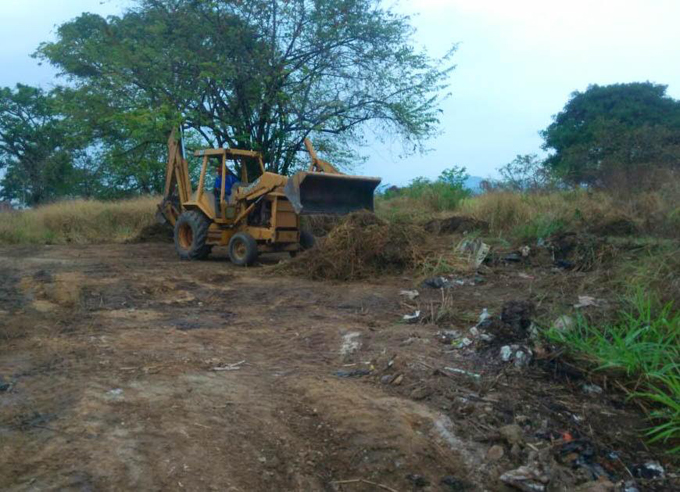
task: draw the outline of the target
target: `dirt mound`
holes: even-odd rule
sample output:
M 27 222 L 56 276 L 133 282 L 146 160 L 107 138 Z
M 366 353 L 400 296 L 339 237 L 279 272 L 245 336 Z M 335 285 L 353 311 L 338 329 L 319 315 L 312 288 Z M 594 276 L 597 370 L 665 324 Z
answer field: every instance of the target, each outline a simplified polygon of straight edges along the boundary
M 156 223 L 151 225 L 144 227 L 137 236 L 129 241 L 131 243 L 153 243 L 162 242 L 166 243 L 173 242 L 173 228 L 167 224 Z
M 588 229 L 590 233 L 600 236 L 627 236 L 639 234 L 640 230 L 637 224 L 629 218 L 623 217 L 616 217 L 594 225 Z
M 357 212 L 347 216 L 324 237 L 319 240 L 314 248 L 305 252 L 279 268 L 282 272 L 314 279 L 341 280 L 353 280 L 367 278 L 383 274 L 396 273 L 412 269 L 418 265 L 423 255 L 426 233 L 420 226 L 393 224 L 380 219 L 370 212 Z
M 609 265 L 614 260 L 617 255 L 618 250 L 615 246 L 604 238 L 590 234 L 585 234 L 570 232 L 553 235 L 546 243 L 546 245 L 551 254 L 555 265 L 562 268 L 580 271 L 591 271 L 601 267 Z

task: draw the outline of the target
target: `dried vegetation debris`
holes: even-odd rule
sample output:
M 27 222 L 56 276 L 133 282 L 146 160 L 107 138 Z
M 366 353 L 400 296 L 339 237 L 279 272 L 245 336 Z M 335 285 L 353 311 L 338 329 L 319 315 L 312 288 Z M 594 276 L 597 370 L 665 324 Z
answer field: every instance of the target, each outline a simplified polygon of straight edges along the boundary
M 363 279 L 386 273 L 398 273 L 416 268 L 420 264 L 428 249 L 427 234 L 421 226 L 407 224 L 398 224 L 385 221 L 369 212 L 356 212 L 348 215 L 324 237 L 320 238 L 316 246 L 277 268 L 283 272 L 313 279 L 340 280 L 344 281 Z

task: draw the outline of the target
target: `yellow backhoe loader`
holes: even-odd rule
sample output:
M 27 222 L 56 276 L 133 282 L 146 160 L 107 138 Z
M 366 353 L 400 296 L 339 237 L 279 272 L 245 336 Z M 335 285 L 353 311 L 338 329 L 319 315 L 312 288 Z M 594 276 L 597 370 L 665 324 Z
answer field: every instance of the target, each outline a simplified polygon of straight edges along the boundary
M 254 151 L 226 148 L 198 150 L 193 155 L 203 158 L 197 188 L 193 191 L 182 139 L 177 140 L 174 130 L 168 140 L 168 156 L 164 197 L 158 208 L 158 218 L 163 222 L 168 221 L 174 228 L 174 242 L 179 258 L 187 260 L 205 259 L 216 245 L 228 246 L 228 253 L 232 262 L 238 265 L 250 265 L 263 252 L 288 252 L 292 255 L 313 245 L 313 236 L 300 229 L 300 214 L 345 214 L 362 209 L 373 210 L 373 192 L 380 182 L 379 178 L 344 175 L 328 162 L 318 158 L 310 141 L 306 139 L 305 145 L 312 159 L 309 169 L 288 177 L 266 171 L 261 154 Z M 225 176 L 231 171 L 240 180 L 229 190 L 225 189 L 227 179 L 221 179 L 221 188 L 215 189 L 205 184 L 216 179 L 208 173 L 211 168 Z

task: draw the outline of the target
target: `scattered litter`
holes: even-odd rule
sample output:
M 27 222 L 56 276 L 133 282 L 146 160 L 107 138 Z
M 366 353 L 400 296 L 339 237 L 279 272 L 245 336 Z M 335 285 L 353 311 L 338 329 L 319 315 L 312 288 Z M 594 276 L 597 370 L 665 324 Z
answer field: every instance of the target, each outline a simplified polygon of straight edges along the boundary
M 587 394 L 599 394 L 603 393 L 603 388 L 598 385 L 594 384 L 585 384 L 582 386 L 582 390 Z
M 540 327 L 533 322 L 531 322 L 531 323 L 528 330 L 529 334 L 529 337 L 534 340 L 538 339 L 540 335 L 541 330 Z
M 572 261 L 560 259 L 554 262 L 555 267 L 559 269 L 573 269 L 575 265 Z
M 427 287 L 441 289 L 449 289 L 458 286 L 464 286 L 466 285 L 473 286 L 484 281 L 482 277 L 476 276 L 473 278 L 461 278 L 439 276 L 433 277 L 424 280 L 422 284 Z
M 475 266 L 475 268 L 479 268 L 486 258 L 490 250 L 490 246 L 479 239 L 473 240 L 464 240 L 458 245 L 457 250 L 460 254 L 466 256 L 469 263 Z
M 343 335 L 342 339 L 342 343 L 340 351 L 341 356 L 348 355 L 353 353 L 357 351 L 360 347 L 361 343 L 358 339 L 362 333 L 358 332 L 350 332 Z
M 659 478 L 665 476 L 665 471 L 658 461 L 649 461 L 641 465 L 635 465 L 631 467 L 631 471 L 634 476 L 638 478 L 649 479 Z
M 527 257 L 530 255 L 531 249 L 529 246 L 526 245 L 522 247 L 521 246 L 520 251 L 522 257 Z
M 522 345 L 506 345 L 500 348 L 500 357 L 503 362 L 512 362 L 517 367 L 525 367 L 530 363 L 533 357 L 533 353 L 529 347 Z
M 535 278 L 536 277 L 523 272 L 519 272 L 517 275 L 521 278 L 530 280 L 534 280 Z
M 420 310 L 416 310 L 413 314 L 410 314 L 404 315 L 402 319 L 408 323 L 413 323 L 417 322 L 420 317 L 421 312 Z
M 522 256 L 516 253 L 511 253 L 503 257 L 503 260 L 507 262 L 511 262 L 515 263 L 523 261 L 522 260 Z
M 396 385 L 400 385 L 402 382 L 404 378 L 403 374 L 399 374 L 391 383 L 391 384 Z
M 388 374 L 381 377 L 381 383 L 385 384 L 389 384 L 395 379 L 395 375 L 391 374 Z
M 416 488 L 422 488 L 427 486 L 431 484 L 430 483 L 426 478 L 421 475 L 415 474 L 407 474 L 406 477 L 407 480 L 411 481 Z
M 478 337 L 480 334 L 479 329 L 478 331 L 477 327 L 471 327 L 469 330 L 470 334 L 474 337 Z
M 464 348 L 469 346 L 472 345 L 473 341 L 466 337 L 465 337 L 460 340 L 459 340 L 457 344 L 456 343 L 457 348 Z
M 514 470 L 509 471 L 501 475 L 500 480 L 509 485 L 525 492 L 542 492 L 546 490 L 546 486 L 549 482 L 549 476 L 541 471 L 536 463 L 535 465 L 522 466 Z
M 482 312 L 479 317 L 478 320 L 478 326 L 483 323 L 490 319 L 491 317 L 490 313 L 489 313 L 487 308 L 483 308 Z
M 449 367 L 444 367 L 445 370 L 453 373 L 465 375 L 473 378 L 477 379 L 481 378 L 481 375 L 467 371 L 461 369 Z
M 212 370 L 215 371 L 229 371 L 240 370 L 240 366 L 246 362 L 247 361 L 243 360 L 236 363 L 230 364 L 224 365 L 226 366 L 221 366 L 213 367 Z
M 456 491 L 471 490 L 475 487 L 469 482 L 450 475 L 446 475 L 440 480 L 440 484 L 447 486 L 446 490 Z
M 635 481 L 631 480 L 625 482 L 623 488 L 622 487 L 622 492 L 640 492 Z
M 437 340 L 444 344 L 451 345 L 449 344 L 454 344 L 455 341 L 461 338 L 462 334 L 457 330 L 452 329 L 448 330 L 440 330 L 436 335 Z
M 105 392 L 104 398 L 107 400 L 114 401 L 118 401 L 123 400 L 123 393 L 124 393 L 123 389 L 119 388 L 115 388 Z
M 419 296 L 419 292 L 416 290 L 401 290 L 400 293 L 401 296 L 405 296 L 406 297 L 410 300 L 414 300 L 415 299 Z
M 441 276 L 429 278 L 423 281 L 423 285 L 433 288 L 449 288 L 449 281 L 444 277 Z
M 560 331 L 568 331 L 572 329 L 577 325 L 575 319 L 567 315 L 562 315 L 556 319 L 553 323 L 553 328 Z
M 592 306 L 594 307 L 598 307 L 602 306 L 605 302 L 604 300 L 595 298 L 590 296 L 578 296 L 578 303 L 573 305 L 576 308 L 583 308 Z
M 11 384 L 13 383 L 5 382 L 4 380 L 1 376 L 0 378 L 0 392 L 6 392 L 10 391 L 13 385 Z
M 368 369 L 354 369 L 352 370 L 339 370 L 334 373 L 336 376 L 344 378 L 359 377 L 370 375 L 371 371 Z
M 608 477 L 608 474 L 601 465 L 595 462 L 596 454 L 595 447 L 591 441 L 587 439 L 571 439 L 562 443 L 556 451 L 556 456 L 559 462 L 568 465 L 573 468 L 580 468 L 589 473 L 592 480 L 596 480 L 602 477 Z

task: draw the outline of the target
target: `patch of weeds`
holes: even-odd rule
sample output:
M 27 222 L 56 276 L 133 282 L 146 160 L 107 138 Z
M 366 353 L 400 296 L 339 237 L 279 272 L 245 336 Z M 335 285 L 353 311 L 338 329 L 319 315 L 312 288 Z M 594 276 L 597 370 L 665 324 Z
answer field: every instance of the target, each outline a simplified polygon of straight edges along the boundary
M 567 223 L 561 219 L 551 217 L 547 215 L 539 215 L 526 224 L 519 225 L 514 229 L 513 234 L 515 237 L 523 241 L 534 242 L 541 238 L 545 239 L 558 233 L 565 231 Z
M 457 254 L 454 252 L 451 253 L 427 256 L 420 261 L 419 272 L 422 277 L 432 277 L 446 275 L 464 270 L 469 269 L 468 263 Z
M 573 358 L 600 371 L 606 370 L 636 389 L 630 393 L 630 398 L 638 398 L 654 404 L 654 410 L 650 415 L 654 425 L 647 432 L 652 441 L 663 441 L 673 446 L 680 438 L 680 311 L 675 310 L 672 302 L 660 306 L 652 295 L 640 290 L 628 300 L 628 308 L 613 322 L 601 324 L 592 323 L 580 316 L 574 328 L 567 331 L 552 329 L 545 333 L 548 339 L 565 347 Z M 680 445 L 675 445 L 669 452 L 680 453 Z

